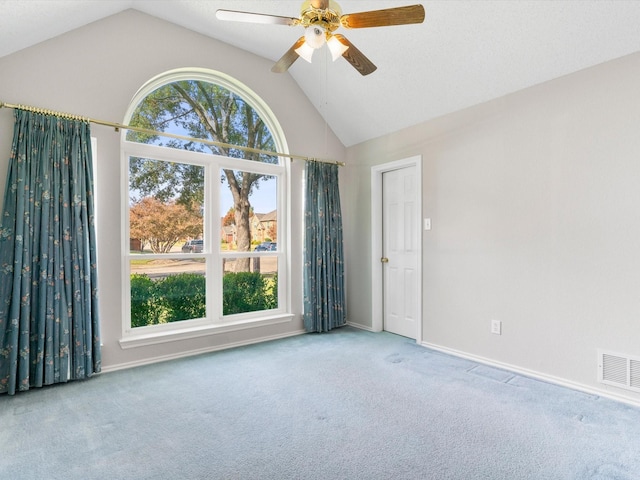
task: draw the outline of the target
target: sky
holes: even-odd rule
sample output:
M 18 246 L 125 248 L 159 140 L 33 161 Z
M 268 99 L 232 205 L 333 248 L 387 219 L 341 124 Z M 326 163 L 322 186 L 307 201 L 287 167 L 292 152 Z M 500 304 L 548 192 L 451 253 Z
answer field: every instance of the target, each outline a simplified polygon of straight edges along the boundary
M 275 178 L 261 181 L 258 189 L 254 189 L 249 199 L 255 213 L 268 213 L 276 209 L 277 203 L 277 182 Z M 233 205 L 233 199 L 227 183 L 224 181 L 221 187 L 221 210 L 220 215 L 224 216 Z

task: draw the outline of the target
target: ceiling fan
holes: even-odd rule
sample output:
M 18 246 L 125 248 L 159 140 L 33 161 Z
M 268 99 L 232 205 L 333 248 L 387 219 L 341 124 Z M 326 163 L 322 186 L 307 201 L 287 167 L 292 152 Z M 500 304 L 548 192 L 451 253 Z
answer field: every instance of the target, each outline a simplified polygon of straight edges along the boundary
M 302 3 L 300 18 L 218 9 L 215 15 L 219 20 L 291 26 L 302 25 L 305 29 L 305 34 L 296 41 L 293 45 L 276 63 L 271 70 L 277 73 L 285 72 L 300 56 L 310 63 L 314 51 L 326 43 L 331 52 L 334 61 L 342 55 L 361 75 L 368 75 L 378 68 L 343 35 L 333 33 L 341 26 L 348 29 L 423 23 L 425 16 L 424 7 L 419 4 L 343 15 L 339 6 L 334 0 L 307 0 Z

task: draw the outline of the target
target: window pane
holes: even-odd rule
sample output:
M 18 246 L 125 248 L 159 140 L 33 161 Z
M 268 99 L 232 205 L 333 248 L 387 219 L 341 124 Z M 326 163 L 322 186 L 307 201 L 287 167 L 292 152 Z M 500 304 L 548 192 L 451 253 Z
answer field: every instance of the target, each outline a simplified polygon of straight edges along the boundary
M 237 170 L 223 169 L 221 173 L 220 205 L 221 225 L 220 247 L 222 251 L 233 250 L 237 251 L 266 250 L 275 250 L 278 229 L 277 200 L 277 177 Z M 232 178 L 230 183 L 228 175 Z
M 192 319 L 202 318 L 206 316 L 206 296 L 205 292 L 206 270 L 204 258 L 190 258 L 185 260 L 152 260 L 138 259 L 130 261 L 131 283 L 131 327 L 137 327 L 160 324 Z
M 139 252 L 167 253 L 180 252 L 185 241 L 203 238 L 204 167 L 195 165 L 144 158 L 131 157 L 129 162 L 130 226 L 130 236 L 131 250 Z
M 250 148 L 274 153 L 276 149 L 271 133 L 265 123 L 253 109 L 237 94 L 217 84 L 196 80 L 183 80 L 164 85 L 147 95 L 137 106 L 130 120 L 130 125 L 158 132 L 165 132 L 180 135 L 194 139 L 221 142 L 227 146 L 180 139 L 129 130 L 126 137 L 128 141 L 151 144 L 184 150 L 194 151 L 275 164 L 279 164 L 279 158 L 275 155 L 254 153 Z M 215 125 L 226 125 L 222 128 L 214 132 Z M 249 149 L 228 147 L 228 145 L 235 145 Z M 201 122 L 203 117 L 208 118 L 208 123 Z
M 229 258 L 223 260 L 223 314 L 228 315 L 263 310 L 274 309 L 278 307 L 278 289 L 277 256 L 258 256 L 247 258 Z M 249 264 L 249 269 L 244 271 L 244 266 L 238 271 L 238 265 Z

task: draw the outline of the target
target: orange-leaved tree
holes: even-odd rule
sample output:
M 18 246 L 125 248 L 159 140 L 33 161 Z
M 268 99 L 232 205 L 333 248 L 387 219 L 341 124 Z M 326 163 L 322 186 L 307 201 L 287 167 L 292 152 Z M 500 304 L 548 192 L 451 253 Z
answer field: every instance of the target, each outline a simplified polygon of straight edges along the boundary
M 189 208 L 174 201 L 163 202 L 154 197 L 145 197 L 130 206 L 130 237 L 139 239 L 144 246 L 148 244 L 153 253 L 168 253 L 174 245 L 182 239 L 201 236 L 203 221 L 199 208 Z

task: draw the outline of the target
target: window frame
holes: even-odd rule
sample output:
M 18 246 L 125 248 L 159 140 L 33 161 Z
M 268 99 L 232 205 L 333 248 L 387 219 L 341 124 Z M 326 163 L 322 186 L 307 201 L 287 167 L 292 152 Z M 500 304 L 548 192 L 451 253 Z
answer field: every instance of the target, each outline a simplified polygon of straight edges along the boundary
M 127 129 L 121 132 L 122 222 L 122 267 L 123 309 L 120 345 L 124 348 L 155 344 L 285 322 L 292 321 L 290 293 L 290 257 L 289 253 L 290 233 L 289 221 L 290 213 L 290 163 L 287 157 L 280 157 L 277 165 L 207 153 L 195 152 L 129 141 L 126 138 Z M 208 212 L 203 220 L 204 246 L 202 253 L 132 254 L 129 248 L 129 157 L 153 158 L 157 160 L 192 164 L 205 167 L 204 211 Z M 131 327 L 131 301 L 130 270 L 131 260 L 143 255 L 147 259 L 204 258 L 206 267 L 206 317 L 163 324 L 138 327 Z M 276 204 L 278 215 L 277 234 L 279 250 L 264 252 L 221 252 L 220 247 L 220 189 L 224 187 L 220 183 L 220 172 L 222 168 L 246 171 L 277 177 Z M 230 257 L 271 257 L 277 257 L 278 287 L 278 305 L 277 309 L 228 315 L 223 315 L 222 304 L 222 270 L 223 259 Z M 189 68 L 169 71 L 150 79 L 133 97 L 126 114 L 124 124 L 128 123 L 139 103 L 148 95 L 161 86 L 183 80 L 195 80 L 217 84 L 239 96 L 256 111 L 270 131 L 278 152 L 289 153 L 283 132 L 273 113 L 264 102 L 249 88 L 227 75 L 211 70 Z

